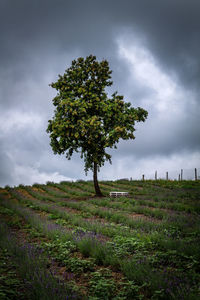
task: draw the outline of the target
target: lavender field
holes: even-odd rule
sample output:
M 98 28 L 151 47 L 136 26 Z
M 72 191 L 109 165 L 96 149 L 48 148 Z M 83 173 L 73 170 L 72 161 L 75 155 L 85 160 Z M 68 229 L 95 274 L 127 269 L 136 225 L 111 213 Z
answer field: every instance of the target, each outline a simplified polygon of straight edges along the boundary
M 91 300 L 104 299 L 124 300 L 129 299 L 200 299 L 200 181 L 130 181 L 122 180 L 120 181 L 103 181 L 99 183 L 104 196 L 100 198 L 94 197 L 93 183 L 88 181 L 55 183 L 49 182 L 45 185 L 37 184 L 30 186 L 19 185 L 13 188 L 8 186 L 0 189 L 0 299 L 60 299 L 87 299 Z M 129 197 L 109 198 L 110 191 L 124 191 L 129 192 Z

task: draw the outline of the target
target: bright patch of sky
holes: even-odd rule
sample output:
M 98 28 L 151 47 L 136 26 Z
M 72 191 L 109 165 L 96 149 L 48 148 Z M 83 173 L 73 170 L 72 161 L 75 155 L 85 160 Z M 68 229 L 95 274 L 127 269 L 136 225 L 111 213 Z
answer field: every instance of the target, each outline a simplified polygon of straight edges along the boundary
M 146 98 L 141 99 L 141 103 L 147 106 L 152 109 L 152 107 L 157 110 L 157 117 L 163 120 L 163 118 L 166 119 L 170 115 L 170 118 L 183 116 L 186 112 L 185 111 L 185 106 L 188 104 L 186 99 L 190 99 L 190 105 L 195 103 L 191 92 L 184 89 L 180 86 L 178 84 L 175 74 L 170 74 L 164 71 L 159 65 L 155 58 L 150 51 L 141 44 L 137 42 L 131 42 L 131 37 L 127 38 L 121 37 L 117 39 L 118 50 L 118 54 L 120 58 L 126 61 L 129 65 L 131 74 L 134 81 L 136 80 L 145 87 L 150 88 L 153 92 L 153 97 L 150 99 L 148 95 Z M 169 108 L 171 114 L 165 112 L 169 112 Z
M 29 166 L 21 165 L 16 164 L 14 168 L 15 184 L 18 185 L 21 183 L 25 184 L 26 185 L 32 185 L 33 183 L 37 183 L 44 184 L 48 181 L 54 181 L 52 182 L 58 183 L 61 181 L 71 181 L 74 179 L 62 175 L 57 172 L 48 173 L 46 172 L 40 171 L 36 168 L 34 168 Z M 26 175 L 27 173 L 28 175 L 28 176 Z

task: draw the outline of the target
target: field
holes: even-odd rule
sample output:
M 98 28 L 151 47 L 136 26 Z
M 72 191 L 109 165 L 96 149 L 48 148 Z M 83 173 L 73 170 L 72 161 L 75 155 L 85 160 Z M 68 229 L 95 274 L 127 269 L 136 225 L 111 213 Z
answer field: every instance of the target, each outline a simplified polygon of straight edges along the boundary
M 94 197 L 93 183 L 88 181 L 52 183 L 50 182 L 45 185 L 37 184 L 30 186 L 19 185 L 13 188 L 8 186 L 0 189 L 0 299 L 25 299 L 52 300 L 73 299 L 105 300 L 110 299 L 118 300 L 133 299 L 200 299 L 200 181 L 127 181 L 103 181 L 99 183 L 105 197 L 101 198 Z M 130 197 L 110 198 L 109 191 L 129 191 Z

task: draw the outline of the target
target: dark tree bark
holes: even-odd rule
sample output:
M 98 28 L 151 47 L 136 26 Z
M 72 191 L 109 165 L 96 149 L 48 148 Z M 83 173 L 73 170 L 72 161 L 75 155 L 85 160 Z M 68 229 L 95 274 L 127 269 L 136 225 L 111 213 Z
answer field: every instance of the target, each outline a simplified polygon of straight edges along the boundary
M 102 194 L 98 183 L 97 174 L 97 163 L 94 163 L 94 169 L 93 176 L 94 186 L 96 194 L 96 196 L 101 197 L 104 195 Z

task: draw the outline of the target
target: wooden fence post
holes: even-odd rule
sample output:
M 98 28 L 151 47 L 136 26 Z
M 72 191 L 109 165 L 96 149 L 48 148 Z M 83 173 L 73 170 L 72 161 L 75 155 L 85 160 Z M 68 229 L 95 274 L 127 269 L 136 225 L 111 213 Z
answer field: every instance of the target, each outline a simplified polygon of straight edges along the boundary
M 166 172 L 166 180 L 168 180 L 168 172 Z
M 181 169 L 181 179 L 180 179 L 182 182 L 183 178 L 183 169 Z
M 178 176 L 178 181 L 180 181 L 180 173 Z
M 195 167 L 195 182 L 197 179 L 197 169 Z
M 155 180 L 157 180 L 157 171 L 155 171 Z

